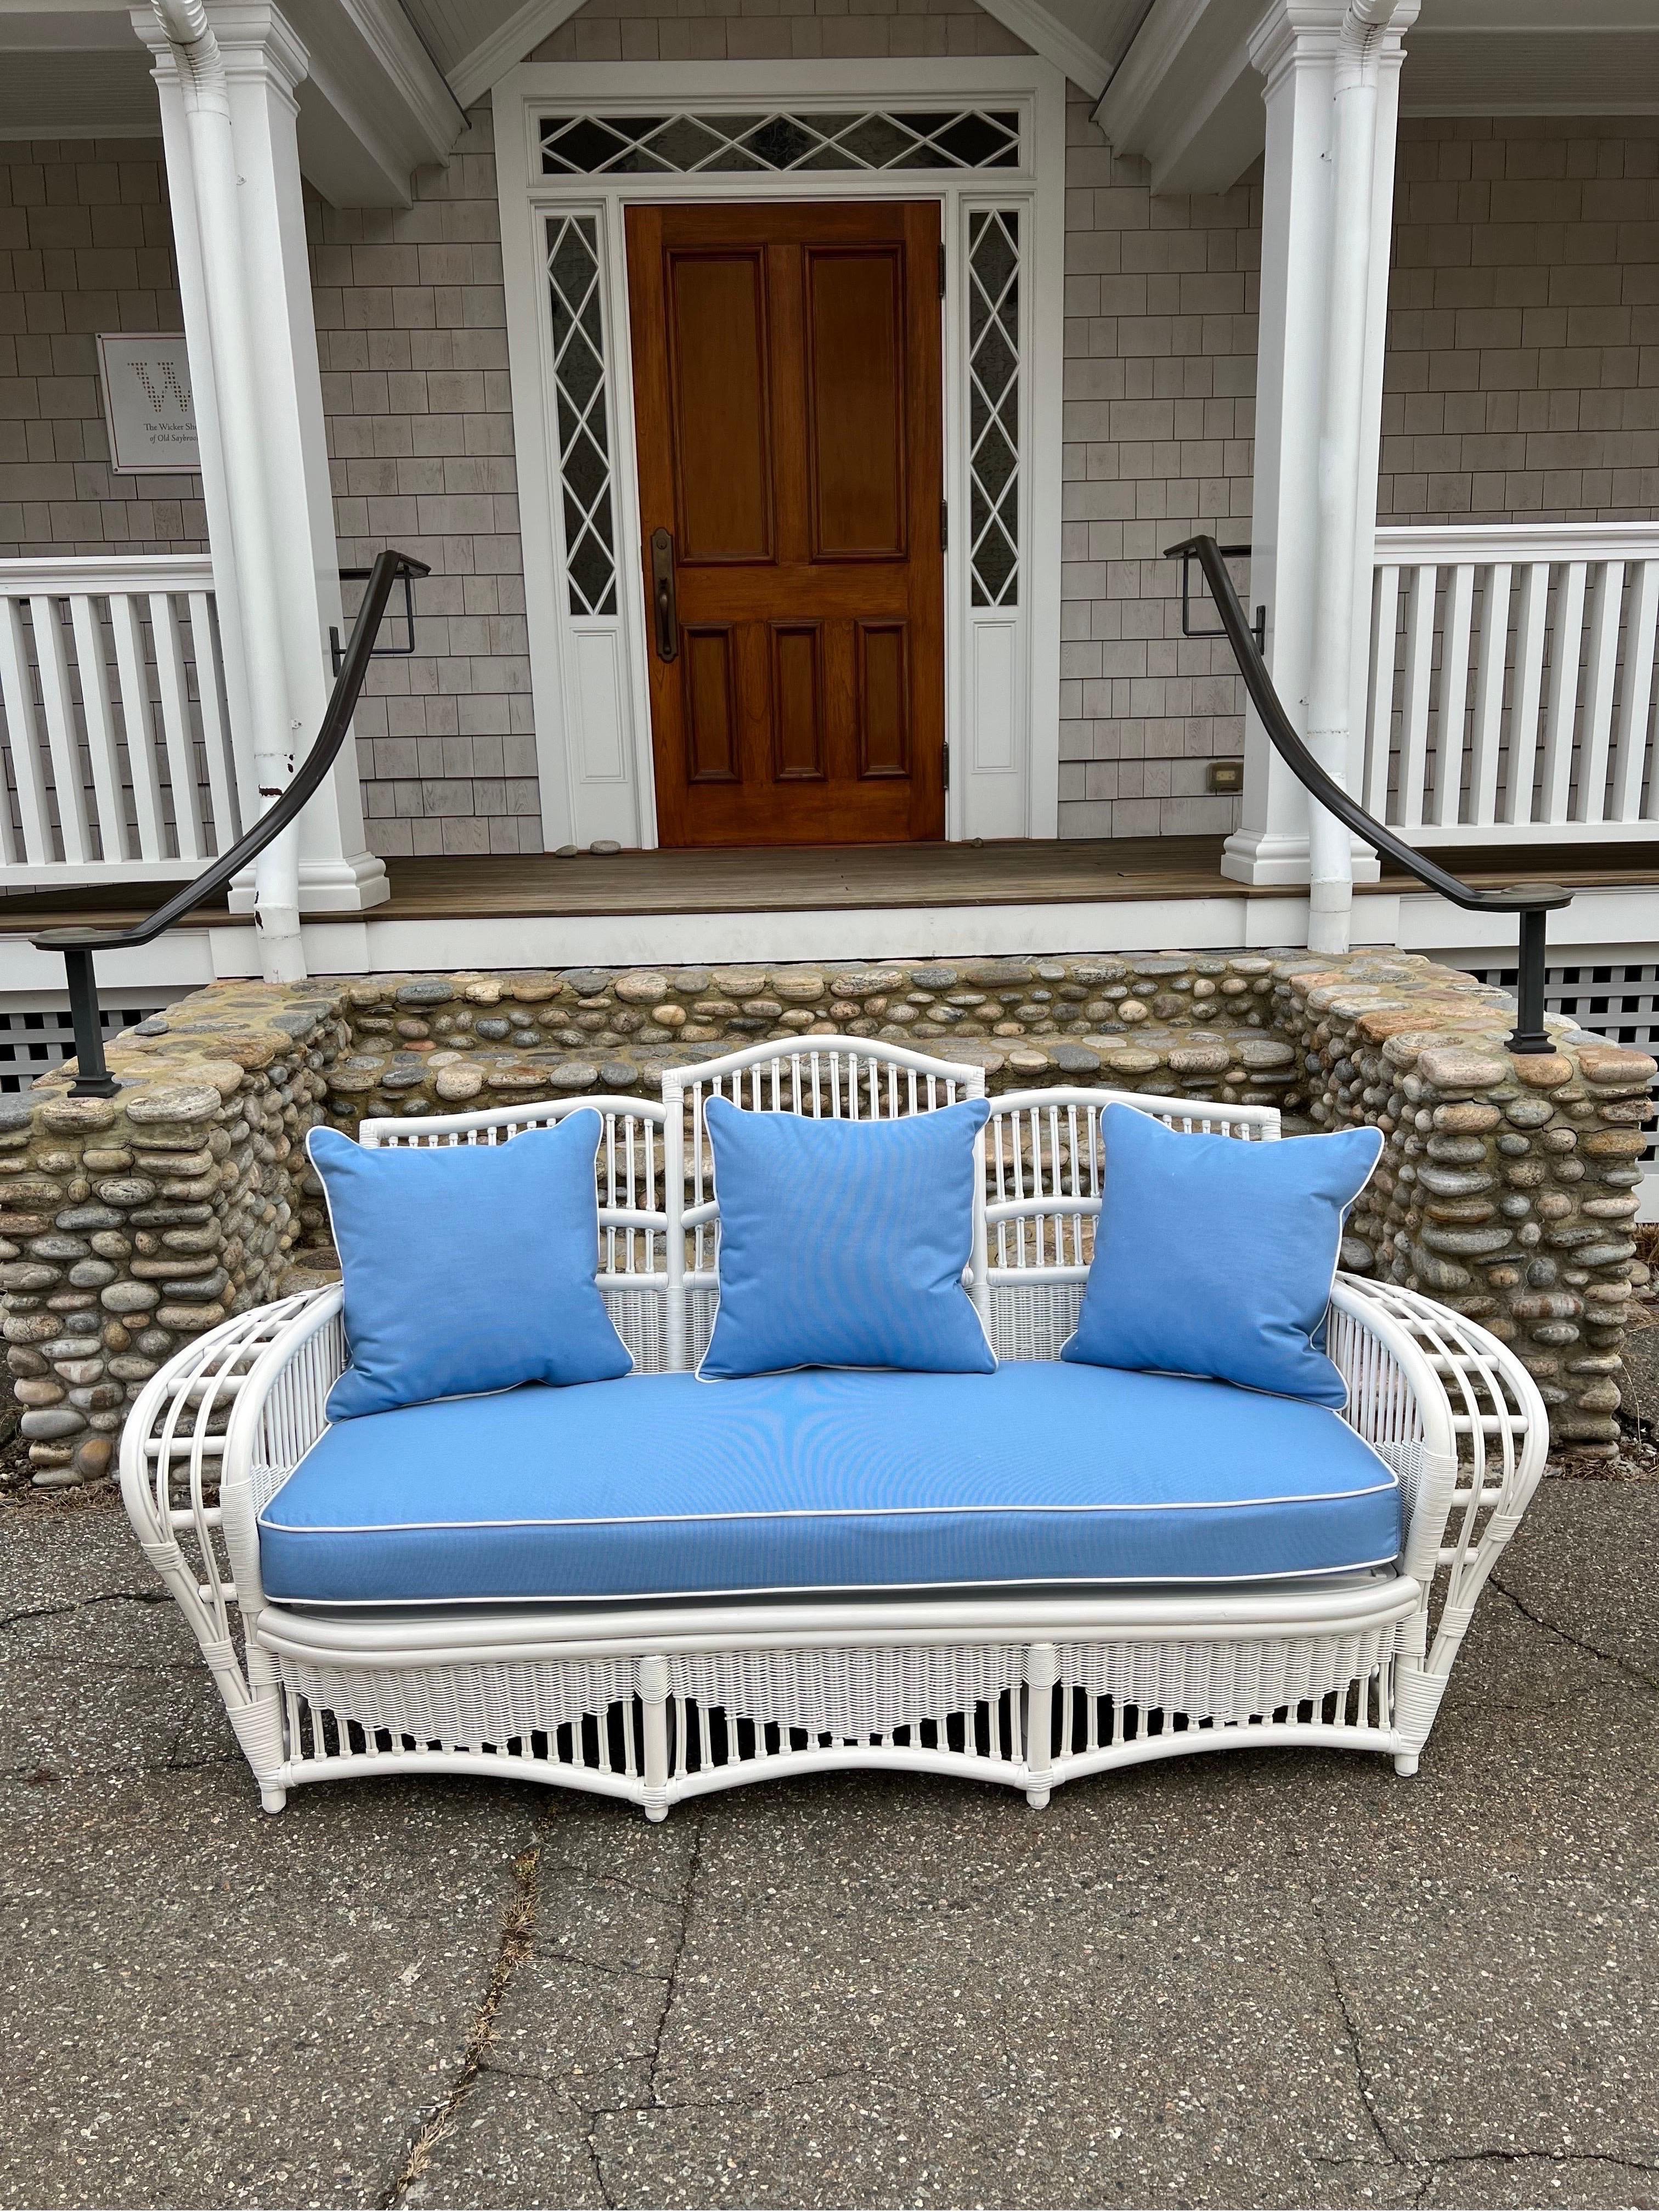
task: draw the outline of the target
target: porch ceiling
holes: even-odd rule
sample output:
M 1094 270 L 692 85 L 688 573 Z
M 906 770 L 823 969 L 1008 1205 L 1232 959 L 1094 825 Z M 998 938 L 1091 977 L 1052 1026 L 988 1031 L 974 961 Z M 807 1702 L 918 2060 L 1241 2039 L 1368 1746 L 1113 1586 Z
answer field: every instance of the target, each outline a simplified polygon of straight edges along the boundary
M 1637 114 L 1659 112 L 1659 17 L 1650 0 L 1589 0 L 1567 9 L 1556 0 L 1428 0 L 1407 34 L 1400 102 L 1401 114 Z M 1263 149 L 1266 113 L 1248 54 L 1248 39 L 1261 11 L 1233 0 L 1154 0 L 1115 68 L 1095 114 L 1115 150 L 1148 161 L 1154 191 L 1216 192 L 1228 189 Z M 1332 0 L 1333 20 L 1340 16 L 1340 0 Z
M 407 205 L 413 168 L 446 157 L 465 120 L 444 77 L 395 0 L 283 0 L 283 9 L 309 55 L 309 73 L 298 89 L 298 141 L 302 173 L 325 199 L 344 205 Z M 77 0 L 55 9 L 0 0 L 0 137 L 160 137 L 160 112 L 148 53 L 133 32 L 129 0 Z

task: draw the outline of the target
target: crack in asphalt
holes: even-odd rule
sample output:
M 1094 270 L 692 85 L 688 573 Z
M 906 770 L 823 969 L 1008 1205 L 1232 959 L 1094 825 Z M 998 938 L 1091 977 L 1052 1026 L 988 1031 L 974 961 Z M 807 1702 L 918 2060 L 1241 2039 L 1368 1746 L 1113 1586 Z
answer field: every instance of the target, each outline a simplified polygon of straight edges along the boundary
M 68 1617 L 97 1606 L 117 1603 L 131 1603 L 149 1606 L 172 1604 L 172 1594 L 164 1589 L 141 1592 L 117 1591 L 51 1605 L 23 1608 L 0 1618 L 0 1632 L 32 1620 Z
M 1526 1620 L 1563 1643 L 1619 1670 L 1651 1692 L 1659 1692 L 1659 1679 L 1620 1655 L 1603 1649 L 1534 1609 L 1493 1572 L 1488 1577 L 1489 1586 L 1507 1601 Z
M 438 2142 L 452 2130 L 457 2115 L 475 2087 L 495 2033 L 495 2020 L 519 1966 L 530 1954 L 540 1893 L 540 1846 L 533 1844 L 520 1853 L 513 1864 L 514 1890 L 502 1918 L 495 1958 L 459 2067 L 446 2094 L 414 2130 L 403 2164 L 380 2202 L 383 2212 L 404 2204 L 412 2186 L 422 2179 Z
M 641 2055 L 647 2068 L 645 2101 L 640 2105 L 599 2107 L 589 2112 L 582 2136 L 599 2191 L 607 2208 L 617 2203 L 605 2177 L 602 2151 L 597 2139 L 597 2121 L 606 2112 L 635 2112 L 667 2109 L 658 2084 L 663 2040 L 678 1993 L 678 1978 L 688 1940 L 704 1833 L 704 1818 L 698 1816 L 678 1903 L 678 1925 L 674 1948 L 664 1982 L 663 2001 L 647 2051 Z
M 1336 1958 L 1321 1899 L 1311 1889 L 1304 1891 L 1316 1933 L 1319 1950 L 1344 2029 L 1360 2105 L 1375 2137 L 1392 2165 L 1404 2171 L 1414 2170 L 1419 2162 L 1395 2140 L 1378 2110 L 1370 2069 L 1366 2062 L 1358 2025 L 1354 2017 Z

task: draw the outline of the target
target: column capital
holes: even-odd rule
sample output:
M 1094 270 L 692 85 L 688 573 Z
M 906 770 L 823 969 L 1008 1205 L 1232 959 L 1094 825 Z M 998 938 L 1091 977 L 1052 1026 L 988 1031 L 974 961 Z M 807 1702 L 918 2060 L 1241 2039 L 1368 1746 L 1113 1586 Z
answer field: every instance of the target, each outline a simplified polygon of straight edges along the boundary
M 282 11 L 269 0 L 207 0 L 208 21 L 219 46 L 228 76 L 233 82 L 263 80 L 292 102 L 298 87 L 309 73 L 309 52 Z M 129 15 L 136 35 L 151 52 L 158 81 L 177 76 L 177 53 L 150 7 L 135 6 Z
M 1333 64 L 1338 52 L 1349 0 L 1273 0 L 1249 34 L 1248 46 L 1252 64 L 1268 82 L 1269 88 L 1287 69 Z M 1377 46 L 1378 59 L 1397 64 L 1403 53 L 1403 35 L 1417 20 L 1421 0 L 1397 0 L 1389 23 Z

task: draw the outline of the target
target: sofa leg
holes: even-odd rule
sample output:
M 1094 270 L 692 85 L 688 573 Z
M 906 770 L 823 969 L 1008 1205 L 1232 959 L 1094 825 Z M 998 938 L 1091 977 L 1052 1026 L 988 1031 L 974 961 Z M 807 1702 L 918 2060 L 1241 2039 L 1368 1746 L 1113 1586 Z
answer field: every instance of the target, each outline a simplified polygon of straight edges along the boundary
M 279 1786 L 262 1784 L 260 1790 L 261 1808 L 269 1814 L 278 1814 L 285 1808 L 288 1793 L 285 1789 Z
M 1416 1751 L 1396 1754 L 1394 1762 L 1395 1775 L 1405 1778 L 1415 1776 L 1419 1771 L 1419 1755 Z
M 1041 1811 L 1049 1802 L 1054 1732 L 1053 1692 L 1057 1678 L 1057 1655 L 1052 1643 L 1036 1643 L 1027 1648 L 1024 1669 L 1026 1686 L 1024 1723 L 1026 1768 L 1030 1780 L 1026 1793 L 1028 1805 Z
M 648 1820 L 659 1823 L 666 1815 L 669 1773 L 669 1747 L 667 1726 L 667 1702 L 670 1686 L 670 1672 L 667 1659 L 659 1654 L 641 1656 L 636 1664 L 636 1686 L 642 1705 L 644 1768 L 642 1802 Z

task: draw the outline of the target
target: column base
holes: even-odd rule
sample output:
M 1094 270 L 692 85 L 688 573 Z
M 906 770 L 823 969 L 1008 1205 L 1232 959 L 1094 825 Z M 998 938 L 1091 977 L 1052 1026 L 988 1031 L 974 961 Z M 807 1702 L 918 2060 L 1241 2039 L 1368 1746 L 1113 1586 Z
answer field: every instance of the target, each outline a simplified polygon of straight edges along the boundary
M 390 884 L 382 860 L 367 853 L 334 860 L 301 857 L 299 865 L 299 910 L 301 915 L 358 913 L 376 906 L 390 898 Z M 236 877 L 230 888 L 228 902 L 233 913 L 251 912 L 255 905 L 252 870 Z
M 1305 888 L 1311 878 L 1307 834 L 1242 829 L 1227 838 L 1220 864 L 1222 876 L 1247 884 L 1281 888 Z M 1368 846 L 1352 841 L 1352 878 L 1356 884 L 1379 881 L 1381 870 L 1376 855 Z

